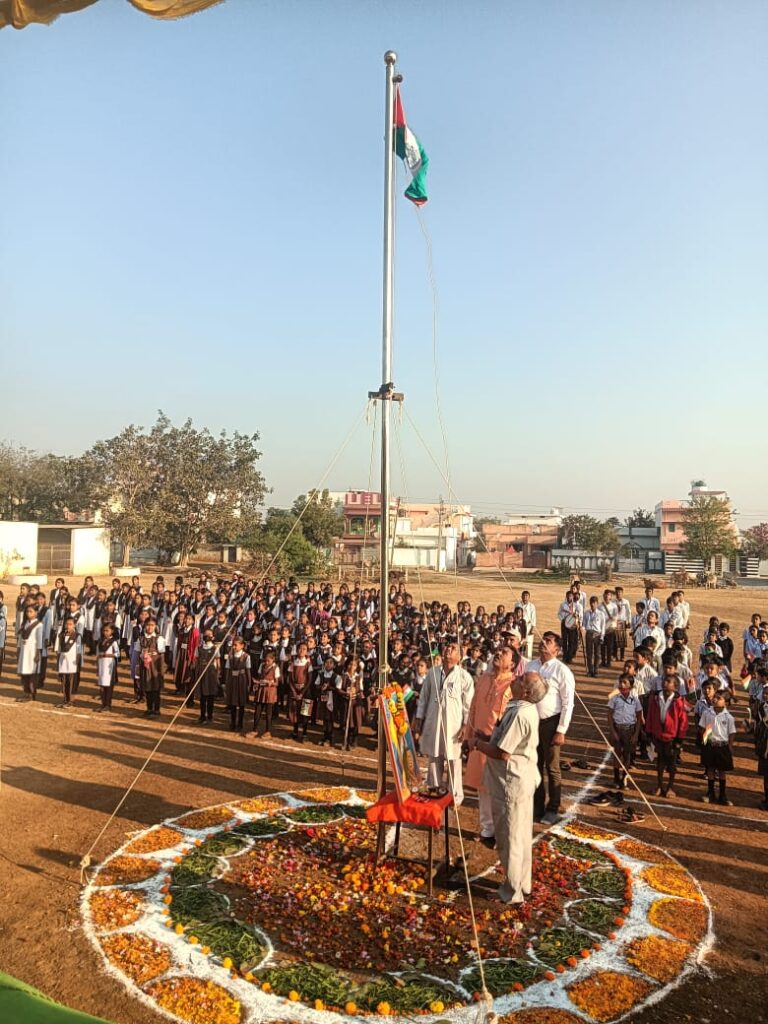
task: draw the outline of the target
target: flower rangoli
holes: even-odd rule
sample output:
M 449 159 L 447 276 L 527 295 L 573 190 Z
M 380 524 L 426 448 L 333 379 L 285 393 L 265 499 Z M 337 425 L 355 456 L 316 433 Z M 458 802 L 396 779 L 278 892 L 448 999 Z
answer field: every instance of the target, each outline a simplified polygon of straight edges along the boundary
M 534 884 L 530 901 L 521 910 L 475 899 L 482 974 L 474 941 L 468 902 L 462 893 L 442 893 L 429 900 L 425 865 L 387 857 L 374 866 L 375 828 L 364 816 L 369 795 L 341 786 L 256 797 L 185 814 L 135 836 L 101 865 L 83 893 L 85 927 L 108 968 L 145 1001 L 173 1019 L 198 1024 L 249 1024 L 292 1021 L 320 1024 L 376 1018 L 475 1021 L 483 979 L 504 1024 L 524 1024 L 538 1012 L 542 1020 L 597 1022 L 617 1021 L 650 997 L 658 998 L 694 968 L 712 940 L 709 908 L 695 880 L 670 856 L 639 841 L 577 821 L 549 831 L 534 847 Z M 499 882 L 492 867 L 476 884 L 492 891 Z

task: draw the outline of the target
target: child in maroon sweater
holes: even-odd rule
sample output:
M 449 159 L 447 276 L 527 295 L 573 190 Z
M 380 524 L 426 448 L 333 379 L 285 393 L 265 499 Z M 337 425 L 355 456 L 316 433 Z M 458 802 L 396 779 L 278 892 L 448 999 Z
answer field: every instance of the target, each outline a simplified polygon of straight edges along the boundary
M 664 676 L 661 692 L 651 694 L 648 704 L 646 720 L 646 733 L 655 746 L 657 758 L 657 786 L 654 795 L 675 798 L 674 786 L 678 755 L 686 733 L 688 721 L 686 701 L 679 694 L 680 681 L 677 675 Z M 670 776 L 668 786 L 664 788 L 664 774 L 666 770 Z

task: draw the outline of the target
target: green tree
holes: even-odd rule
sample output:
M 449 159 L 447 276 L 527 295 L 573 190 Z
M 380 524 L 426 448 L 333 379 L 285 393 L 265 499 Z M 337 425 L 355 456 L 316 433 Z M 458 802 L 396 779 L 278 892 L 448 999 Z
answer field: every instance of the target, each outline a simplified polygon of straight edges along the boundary
M 141 427 L 130 425 L 113 438 L 98 442 L 84 455 L 90 479 L 96 481 L 94 489 L 101 508 L 102 520 L 112 534 L 124 547 L 124 562 L 129 565 L 131 549 L 144 542 L 153 542 L 152 533 L 155 528 L 155 517 L 159 509 L 158 494 L 158 468 L 151 440 Z
M 654 514 L 647 510 L 642 508 L 638 508 L 633 511 L 631 515 L 626 518 L 625 525 L 630 528 L 652 528 L 656 526 Z
M 244 539 L 244 546 L 253 555 L 261 554 L 275 560 L 271 572 L 281 574 L 315 575 L 326 567 L 325 555 L 307 539 L 294 511 L 272 507 L 268 509 L 263 523 L 253 526 L 248 537 Z
M 181 565 L 185 564 L 189 556 L 204 539 L 230 540 L 246 532 L 251 524 L 258 522 L 262 502 L 267 489 L 264 479 L 257 466 L 261 453 L 256 447 L 259 434 L 245 435 L 235 431 L 230 437 L 225 430 L 215 437 L 206 429 L 195 429 L 190 418 L 178 428 L 162 412 L 148 436 L 157 473 L 157 507 L 153 527 L 155 543 L 167 551 L 179 551 Z
M 559 541 L 562 547 L 566 548 L 608 553 L 616 551 L 619 545 L 619 539 L 614 525 L 609 522 L 604 522 L 588 515 L 571 515 L 563 518 L 559 533 Z
M 302 494 L 297 497 L 292 506 L 291 511 L 295 517 L 301 516 L 301 526 L 304 535 L 309 542 L 319 548 L 328 548 L 334 538 L 340 537 L 343 533 L 344 524 L 342 511 L 332 501 L 328 488 L 322 491 L 312 490 L 308 495 Z
M 31 450 L 6 443 L 0 443 L 0 518 L 19 521 L 50 522 L 61 521 L 67 512 L 79 513 L 95 506 L 93 484 L 87 463 L 81 458 L 59 456 L 52 454 L 39 454 Z
M 249 531 L 259 518 L 259 509 L 266 490 L 264 479 L 256 466 L 261 453 L 256 449 L 257 435 L 227 434 L 213 435 L 206 429 L 196 429 L 190 419 L 177 428 L 161 411 L 151 431 L 131 425 L 114 438 L 99 442 L 86 454 L 93 475 L 100 480 L 99 490 L 105 523 L 125 546 L 128 562 L 131 548 L 141 543 L 152 544 L 168 552 L 178 552 L 182 565 L 203 539 L 232 540 Z
M 742 533 L 742 549 L 747 556 L 752 557 L 756 557 L 762 560 L 768 559 L 768 523 L 762 522 L 748 529 Z
M 732 525 L 730 504 L 728 500 L 710 496 L 697 496 L 692 499 L 688 507 L 683 510 L 682 516 L 686 539 L 682 549 L 685 556 L 690 559 L 702 559 L 706 565 L 714 555 L 729 555 L 737 548 L 737 537 Z
M 0 516 L 7 520 L 17 520 L 24 517 L 19 515 L 19 511 L 22 507 L 26 498 L 27 481 L 30 462 L 35 454 L 25 448 L 15 446 L 3 441 L 0 445 Z

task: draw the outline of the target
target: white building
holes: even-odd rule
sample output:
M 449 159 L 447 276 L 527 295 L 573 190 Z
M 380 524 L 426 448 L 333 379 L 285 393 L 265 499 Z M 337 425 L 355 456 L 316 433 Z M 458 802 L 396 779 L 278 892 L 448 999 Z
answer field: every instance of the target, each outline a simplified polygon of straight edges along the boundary
M 110 535 L 107 529 L 99 525 L 70 523 L 58 524 L 42 524 L 23 522 L 0 521 L 0 576 L 49 574 L 58 575 L 108 575 L 110 570 Z

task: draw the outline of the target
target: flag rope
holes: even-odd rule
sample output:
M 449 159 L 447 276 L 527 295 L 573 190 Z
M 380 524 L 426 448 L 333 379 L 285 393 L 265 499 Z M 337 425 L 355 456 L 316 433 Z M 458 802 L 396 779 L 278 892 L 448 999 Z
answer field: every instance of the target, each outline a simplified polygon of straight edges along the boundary
M 609 751 L 611 751 L 619 764 L 624 771 L 643 802 L 664 832 L 669 829 L 663 823 L 642 791 L 630 770 L 621 761 L 616 755 L 609 741 L 579 694 L 575 690 L 575 698 L 577 699 Z M 442 473 L 439 463 L 416 426 L 407 409 L 405 414 L 408 420 L 437 470 Z M 503 569 L 499 566 L 501 576 L 514 598 L 514 593 L 511 583 L 505 575 Z M 534 627 L 535 632 L 541 639 L 542 633 L 538 628 Z M 488 551 L 481 534 L 479 535 L 484 547 Z

